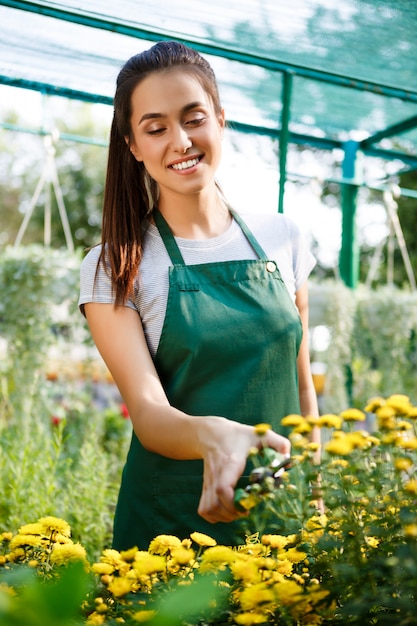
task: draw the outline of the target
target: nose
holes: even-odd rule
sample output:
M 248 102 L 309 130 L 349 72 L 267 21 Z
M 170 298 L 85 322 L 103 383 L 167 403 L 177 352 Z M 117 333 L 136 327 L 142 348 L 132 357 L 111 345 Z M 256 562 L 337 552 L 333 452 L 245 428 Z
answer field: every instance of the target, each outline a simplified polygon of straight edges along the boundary
M 185 154 L 190 147 L 192 146 L 192 142 L 186 129 L 183 126 L 179 125 L 173 130 L 172 139 L 172 146 L 175 151 L 181 154 Z

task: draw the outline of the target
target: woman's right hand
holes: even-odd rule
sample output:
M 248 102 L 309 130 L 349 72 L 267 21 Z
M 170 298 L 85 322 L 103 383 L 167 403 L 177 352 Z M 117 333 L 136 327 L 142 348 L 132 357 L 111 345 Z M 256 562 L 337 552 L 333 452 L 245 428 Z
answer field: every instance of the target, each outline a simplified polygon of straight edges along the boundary
M 204 467 L 203 488 L 199 505 L 198 512 L 203 518 L 212 523 L 232 521 L 246 514 L 237 510 L 234 504 L 234 494 L 237 483 L 244 471 L 250 450 L 260 445 L 260 439 L 253 427 L 229 420 L 215 417 L 201 418 L 196 418 L 202 421 L 200 432 L 200 436 L 205 438 L 202 443 Z M 262 438 L 263 445 L 274 449 L 286 456 L 290 455 L 290 440 L 270 430 Z

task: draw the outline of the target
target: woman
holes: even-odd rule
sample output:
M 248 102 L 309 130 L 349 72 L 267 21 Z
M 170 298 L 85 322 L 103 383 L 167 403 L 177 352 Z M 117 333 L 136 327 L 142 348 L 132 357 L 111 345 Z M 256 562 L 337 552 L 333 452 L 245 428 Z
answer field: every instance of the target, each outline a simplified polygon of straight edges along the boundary
M 124 549 L 136 546 L 144 549 L 157 534 L 174 534 L 184 539 L 193 531 L 204 532 L 229 545 L 239 541 L 239 513 L 233 505 L 234 488 L 244 472 L 249 450 L 260 443 L 253 426 L 262 421 L 272 424 L 262 443 L 288 455 L 291 446 L 280 426 L 280 419 L 290 413 L 317 414 L 317 405 L 309 367 L 307 328 L 308 305 L 306 279 L 315 262 L 301 245 L 297 228 L 284 215 L 250 215 L 245 222 L 227 205 L 215 181 L 225 123 L 214 74 L 209 64 L 196 51 L 176 42 L 162 42 L 128 60 L 118 76 L 114 105 L 103 213 L 102 246 L 90 251 L 82 265 L 80 305 L 86 316 L 92 336 L 121 393 L 133 422 L 133 436 L 125 468 L 115 517 L 114 548 Z

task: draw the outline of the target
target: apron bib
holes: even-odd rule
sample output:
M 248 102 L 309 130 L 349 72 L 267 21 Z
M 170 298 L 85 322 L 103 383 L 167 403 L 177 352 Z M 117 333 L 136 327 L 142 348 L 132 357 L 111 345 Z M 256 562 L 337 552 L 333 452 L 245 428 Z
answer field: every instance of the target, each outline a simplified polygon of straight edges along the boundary
M 263 422 L 270 423 L 275 431 L 286 434 L 279 421 L 286 415 L 300 412 L 296 361 L 302 334 L 300 317 L 283 281 L 276 263 L 268 258 L 242 219 L 232 212 L 259 259 L 210 263 L 187 266 L 167 223 L 159 212 L 154 211 L 155 222 L 172 262 L 169 272 L 169 291 L 165 319 L 154 363 L 171 406 L 191 415 L 217 415 L 251 425 Z M 123 474 L 115 518 L 114 548 L 126 549 L 136 546 L 144 550 L 157 534 L 172 534 L 184 539 L 193 531 L 207 533 L 225 546 L 245 542 L 240 522 L 210 524 L 198 515 L 197 510 L 202 488 L 203 462 L 199 460 L 185 461 L 173 460 L 145 450 L 134 433 Z

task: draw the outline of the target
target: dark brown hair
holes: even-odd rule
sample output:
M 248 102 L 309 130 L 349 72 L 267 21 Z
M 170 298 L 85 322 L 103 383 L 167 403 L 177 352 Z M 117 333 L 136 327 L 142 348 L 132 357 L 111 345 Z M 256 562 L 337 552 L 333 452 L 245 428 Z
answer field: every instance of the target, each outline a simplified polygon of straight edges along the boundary
M 180 43 L 171 41 L 159 42 L 149 49 L 130 58 L 121 69 L 117 79 L 114 101 L 114 114 L 111 128 L 103 208 L 102 229 L 102 248 L 99 261 L 105 266 L 105 258 L 109 265 L 108 270 L 112 280 L 116 304 L 123 304 L 132 293 L 141 258 L 144 220 L 157 202 L 157 184 L 148 174 L 142 162 L 138 162 L 132 154 L 125 138 L 132 138 L 131 123 L 132 108 L 131 103 L 132 93 L 138 84 L 151 73 L 177 68 L 194 73 L 211 99 L 216 113 L 220 114 L 221 108 L 215 75 L 209 63 L 196 51 Z

